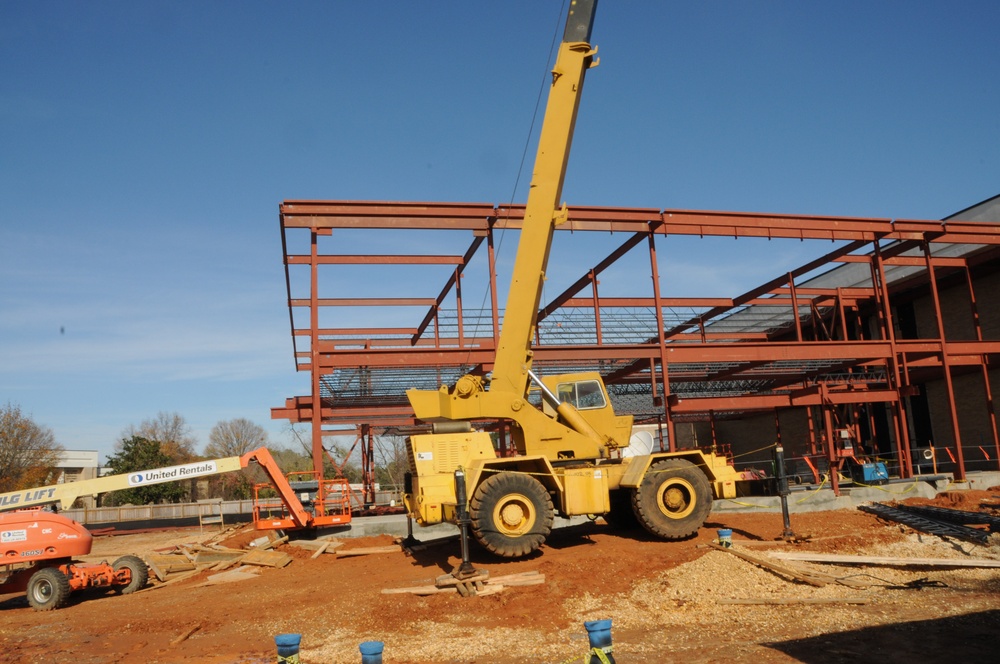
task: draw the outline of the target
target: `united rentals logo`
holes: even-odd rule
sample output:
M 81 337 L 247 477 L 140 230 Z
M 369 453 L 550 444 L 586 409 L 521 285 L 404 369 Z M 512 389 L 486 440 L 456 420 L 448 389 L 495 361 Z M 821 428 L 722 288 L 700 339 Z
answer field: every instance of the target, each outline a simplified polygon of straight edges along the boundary
M 170 467 L 137 472 L 128 476 L 128 486 L 135 486 L 187 479 L 218 472 L 216 461 L 206 461 Z

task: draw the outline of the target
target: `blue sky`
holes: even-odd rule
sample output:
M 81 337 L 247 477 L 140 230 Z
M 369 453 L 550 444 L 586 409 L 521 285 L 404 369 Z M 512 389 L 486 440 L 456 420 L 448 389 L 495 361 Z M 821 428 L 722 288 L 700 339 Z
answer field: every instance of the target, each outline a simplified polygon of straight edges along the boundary
M 517 178 L 554 34 L 562 35 L 562 2 L 68 2 L 0 1 L 0 403 L 17 403 L 66 447 L 109 453 L 124 428 L 165 411 L 183 415 L 203 446 L 215 422 L 243 416 L 265 426 L 280 443 L 284 423 L 269 420 L 269 408 L 308 391 L 308 374 L 294 372 L 278 232 L 278 204 L 285 199 L 328 199 L 523 202 L 533 154 Z M 1000 193 L 999 3 L 993 2 L 603 2 L 598 8 L 593 36 L 602 63 L 588 75 L 563 196 L 571 204 L 937 219 Z M 732 296 L 830 249 L 807 244 L 733 244 L 694 249 L 681 242 L 664 248 L 669 295 Z M 380 253 L 361 241 L 357 253 Z

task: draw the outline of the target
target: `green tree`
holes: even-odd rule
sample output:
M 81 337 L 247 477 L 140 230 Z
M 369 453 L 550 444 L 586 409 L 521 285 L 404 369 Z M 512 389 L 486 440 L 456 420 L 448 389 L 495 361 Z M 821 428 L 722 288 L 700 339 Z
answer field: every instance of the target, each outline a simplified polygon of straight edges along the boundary
M 41 486 L 56 479 L 56 466 L 63 448 L 55 442 L 54 436 L 51 430 L 34 422 L 31 418 L 23 414 L 19 406 L 9 403 L 0 409 L 0 492 L 7 492 L 25 488 Z
M 107 458 L 107 464 L 114 474 L 124 474 L 172 465 L 174 460 L 163 451 L 160 442 L 137 436 L 121 440 L 117 446 L 120 450 Z M 105 500 L 105 504 L 116 505 L 134 504 L 141 505 L 156 503 L 179 502 L 186 494 L 184 487 L 175 482 L 166 482 L 110 492 Z

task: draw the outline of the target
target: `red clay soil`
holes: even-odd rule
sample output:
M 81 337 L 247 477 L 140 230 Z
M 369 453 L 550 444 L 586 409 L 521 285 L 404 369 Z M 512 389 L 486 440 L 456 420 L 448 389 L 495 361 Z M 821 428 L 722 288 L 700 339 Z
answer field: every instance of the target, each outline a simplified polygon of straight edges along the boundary
M 278 549 L 293 555 L 293 563 L 279 569 L 264 568 L 257 578 L 221 585 L 203 585 L 212 572 L 124 596 L 107 593 L 76 593 L 67 607 L 51 612 L 34 612 L 21 595 L 0 596 L 0 662 L 246 662 L 275 662 L 274 634 L 302 633 L 302 662 L 360 662 L 357 644 L 368 639 L 386 642 L 384 662 L 561 662 L 579 658 L 587 646 L 581 622 L 605 615 L 612 619 L 617 662 L 857 662 L 932 661 L 934 652 L 949 653 L 959 661 L 992 660 L 988 653 L 1000 622 L 1000 570 L 982 570 L 968 583 L 922 567 L 911 578 L 948 578 L 947 588 L 869 589 L 868 604 L 850 605 L 840 595 L 812 601 L 828 603 L 759 607 L 726 604 L 725 592 L 739 585 L 744 592 L 753 584 L 780 584 L 768 595 L 794 602 L 815 589 L 784 579 L 709 547 L 720 527 L 732 528 L 737 548 L 759 554 L 774 550 L 849 553 L 929 544 L 908 529 L 855 510 L 792 514 L 792 528 L 805 542 L 779 543 L 782 527 L 780 513 L 713 514 L 696 538 L 679 542 L 661 542 L 636 531 L 615 531 L 601 521 L 555 532 L 540 551 L 525 559 L 506 562 L 473 547 L 473 564 L 495 576 L 532 570 L 546 575 L 543 585 L 507 588 L 499 594 L 484 596 L 381 594 L 382 589 L 424 585 L 458 565 L 458 546 L 454 542 L 417 552 L 341 557 L 285 546 Z M 124 553 L 145 554 L 169 544 L 198 541 L 198 529 L 96 539 L 94 553 L 110 560 Z M 705 579 L 705 589 L 692 593 L 684 589 L 708 562 L 707 555 L 732 578 Z M 392 544 L 392 537 L 348 539 L 340 550 Z M 993 492 L 964 492 L 959 503 L 966 508 L 997 495 Z M 962 545 L 964 555 L 996 557 L 996 548 Z M 245 545 L 260 534 L 248 531 L 226 546 Z M 954 508 L 954 497 L 943 496 L 931 502 Z

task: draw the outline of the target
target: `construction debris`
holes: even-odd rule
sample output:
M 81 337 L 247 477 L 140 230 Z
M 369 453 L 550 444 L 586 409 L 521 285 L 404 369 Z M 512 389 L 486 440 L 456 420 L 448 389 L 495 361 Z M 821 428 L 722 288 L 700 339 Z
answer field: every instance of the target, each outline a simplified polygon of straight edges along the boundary
M 880 518 L 890 521 L 899 522 L 916 530 L 939 536 L 943 538 L 947 537 L 982 545 L 989 543 L 990 539 L 990 533 L 976 528 L 940 520 L 940 516 L 929 518 L 920 513 L 907 509 L 902 508 L 906 506 L 894 507 L 879 503 L 868 505 L 860 505 L 858 509 L 875 515 Z
M 244 564 L 254 565 L 278 568 L 283 567 L 291 563 L 293 559 L 289 554 L 283 552 L 259 550 L 247 552 L 239 561 Z
M 790 605 L 823 604 L 847 604 L 860 605 L 869 603 L 868 599 L 860 597 L 829 597 L 827 598 L 776 598 L 718 599 L 716 603 L 720 604 L 735 605 Z
M 175 646 L 179 644 L 187 639 L 193 634 L 201 628 L 201 624 L 198 623 L 181 634 L 170 642 L 170 646 Z
M 337 551 L 338 557 L 343 557 L 390 553 L 401 553 L 404 549 L 399 545 L 386 545 L 388 546 L 366 547 Z
M 541 584 L 545 583 L 545 576 L 537 571 L 531 571 L 494 577 L 490 577 L 489 572 L 481 570 L 471 577 L 461 579 L 452 574 L 438 576 L 433 585 L 429 584 L 402 588 L 388 588 L 380 590 L 382 594 L 411 594 L 421 596 L 446 593 L 457 593 L 462 596 L 481 596 L 493 594 L 500 592 L 509 586 L 521 586 Z
M 158 550 L 145 556 L 144 560 L 150 570 L 152 578 L 159 582 L 154 588 L 192 577 L 204 571 L 222 571 L 239 564 L 241 567 L 226 574 L 218 574 L 208 578 L 205 583 L 220 583 L 256 577 L 256 573 L 248 573 L 249 566 L 280 568 L 290 564 L 294 558 L 287 553 L 270 550 L 287 542 L 287 537 L 272 539 L 268 537 L 259 538 L 250 543 L 259 545 L 251 550 L 228 548 L 217 543 L 235 535 L 236 526 L 231 528 L 202 543 L 189 543 Z
M 723 547 L 712 543 L 710 548 L 729 553 L 742 559 L 781 575 L 816 587 L 822 587 L 826 585 L 835 583 L 854 586 L 860 584 L 849 579 L 838 578 L 824 573 L 807 570 L 795 566 L 778 563 L 765 557 L 748 553 L 735 548 Z
M 345 543 L 343 540 L 318 538 L 314 540 L 307 540 L 297 539 L 287 541 L 288 545 L 308 550 L 313 552 L 313 558 L 317 558 L 324 553 L 334 554 L 338 548 L 342 547 Z
M 209 576 L 202 585 L 214 585 L 224 583 L 228 583 L 255 578 L 259 575 L 259 568 L 248 566 L 241 566 L 241 567 Z

